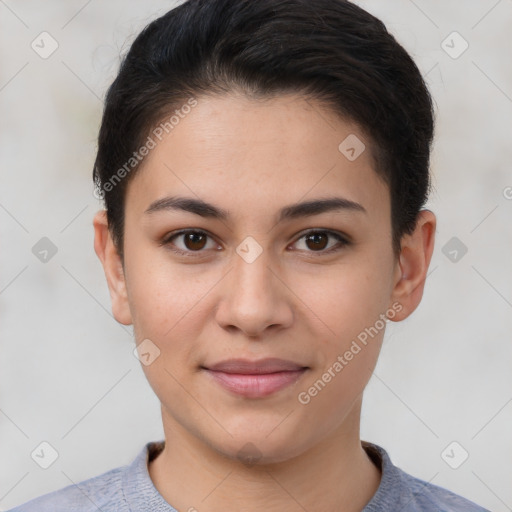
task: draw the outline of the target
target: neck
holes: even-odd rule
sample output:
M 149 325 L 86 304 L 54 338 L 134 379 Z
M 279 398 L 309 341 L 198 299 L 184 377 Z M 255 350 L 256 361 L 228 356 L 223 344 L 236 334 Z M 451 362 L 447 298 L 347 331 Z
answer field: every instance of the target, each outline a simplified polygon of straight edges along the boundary
M 381 474 L 362 447 L 359 437 L 359 423 L 361 402 L 359 401 L 344 421 L 342 426 L 328 435 L 306 452 L 285 461 L 271 464 L 243 463 L 220 453 L 196 437 L 163 412 L 164 428 L 166 442 L 163 450 L 148 466 L 150 476 L 156 488 L 166 501 L 179 510 L 205 512 L 215 512 L 221 510 L 241 510 L 252 512 L 263 510 L 271 511 L 303 512 L 307 510 L 321 510 L 327 512 L 360 512 L 378 490 Z

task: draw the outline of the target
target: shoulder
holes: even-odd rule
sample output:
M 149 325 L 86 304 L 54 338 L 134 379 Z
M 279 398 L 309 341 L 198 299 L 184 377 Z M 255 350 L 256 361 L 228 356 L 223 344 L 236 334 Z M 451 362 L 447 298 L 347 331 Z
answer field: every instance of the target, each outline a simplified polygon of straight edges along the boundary
M 455 493 L 444 488 L 412 476 L 399 469 L 404 487 L 410 496 L 410 508 L 405 509 L 410 511 L 460 512 L 490 512 L 479 505 Z
M 377 445 L 363 441 L 363 447 L 375 464 L 380 467 L 382 475 L 380 484 L 377 492 L 362 512 L 390 512 L 398 510 L 402 512 L 489 512 L 488 510 L 455 493 L 444 488 L 412 476 L 393 464 L 385 449 Z
M 107 471 L 102 474 L 75 484 L 71 485 L 36 498 L 10 510 L 7 512 L 68 512 L 72 510 L 76 512 L 96 512 L 100 510 L 104 512 L 114 511 L 119 512 L 129 511 L 123 507 L 124 501 L 122 486 L 122 477 L 125 466 Z

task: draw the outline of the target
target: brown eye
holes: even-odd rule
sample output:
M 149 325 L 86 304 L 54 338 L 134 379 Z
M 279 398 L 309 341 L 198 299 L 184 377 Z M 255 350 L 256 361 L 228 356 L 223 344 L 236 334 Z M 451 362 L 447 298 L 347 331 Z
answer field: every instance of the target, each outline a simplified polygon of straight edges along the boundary
M 306 235 L 306 243 L 307 247 L 313 250 L 324 250 L 327 245 L 329 236 L 324 233 L 321 232 L 317 233 L 313 233 Z
M 202 249 L 205 246 L 207 237 L 204 233 L 198 232 L 191 232 L 183 235 L 184 237 L 184 241 L 186 248 L 194 251 Z
M 350 241 L 336 232 L 325 230 L 314 230 L 306 233 L 294 243 L 300 245 L 301 241 L 306 249 L 299 247 L 300 250 L 312 253 L 319 253 L 319 255 L 326 254 L 340 250 L 344 247 L 350 245 Z M 329 242 L 330 240 L 338 241 L 336 243 Z
M 183 231 L 172 234 L 162 240 L 161 245 L 165 246 L 177 254 L 189 256 L 200 256 L 206 253 L 207 249 L 215 249 L 217 246 L 210 235 L 202 231 L 196 230 L 183 230 Z M 211 246 L 208 246 L 208 242 L 210 242 Z

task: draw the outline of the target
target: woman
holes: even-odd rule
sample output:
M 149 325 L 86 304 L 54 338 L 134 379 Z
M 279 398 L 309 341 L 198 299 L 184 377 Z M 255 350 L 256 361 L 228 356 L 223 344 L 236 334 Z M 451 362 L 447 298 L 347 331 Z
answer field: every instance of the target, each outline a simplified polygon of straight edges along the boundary
M 191 511 L 255 510 L 318 511 L 482 511 L 481 507 L 449 491 L 415 478 L 394 466 L 384 448 L 360 439 L 359 427 L 363 392 L 377 361 L 387 322 L 405 320 L 419 305 L 434 245 L 436 217 L 424 207 L 429 191 L 429 161 L 434 125 L 431 97 L 416 65 L 379 20 L 352 3 L 340 0 L 189 0 L 148 25 L 133 43 L 106 98 L 93 177 L 106 207 L 94 217 L 95 250 L 103 265 L 117 322 L 134 326 L 137 353 L 149 383 L 161 402 L 165 440 L 147 443 L 132 464 L 39 498 L 13 510 Z

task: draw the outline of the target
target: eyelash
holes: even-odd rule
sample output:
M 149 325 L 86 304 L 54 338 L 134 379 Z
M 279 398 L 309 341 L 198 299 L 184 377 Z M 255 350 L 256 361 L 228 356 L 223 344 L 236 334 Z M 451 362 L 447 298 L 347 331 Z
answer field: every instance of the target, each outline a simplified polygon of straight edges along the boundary
M 305 251 L 313 254 L 326 255 L 338 251 L 352 243 L 340 234 L 334 231 L 318 229 L 314 229 L 302 233 L 300 237 L 296 239 L 295 243 L 312 234 L 325 234 L 336 239 L 339 243 L 328 249 L 317 251 L 311 251 L 313 250 Z M 204 250 L 193 251 L 189 250 L 186 251 L 175 247 L 170 241 L 178 237 L 181 235 L 192 234 L 198 234 L 205 235 L 210 238 L 213 238 L 206 231 L 191 229 L 187 229 L 172 233 L 161 241 L 160 245 L 165 246 L 170 250 L 180 255 L 188 257 L 199 257 Z

